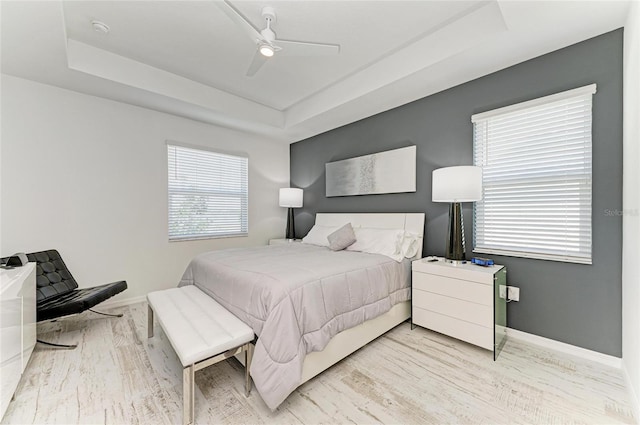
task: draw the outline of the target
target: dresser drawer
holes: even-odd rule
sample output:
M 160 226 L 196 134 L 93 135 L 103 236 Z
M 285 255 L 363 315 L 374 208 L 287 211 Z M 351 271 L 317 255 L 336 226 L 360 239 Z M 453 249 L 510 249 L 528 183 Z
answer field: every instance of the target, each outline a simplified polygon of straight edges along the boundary
M 437 294 L 421 290 L 414 288 L 412 292 L 412 306 L 439 313 L 454 318 L 488 327 L 492 327 L 494 322 L 493 313 L 493 307 Z
M 436 312 L 426 310 L 413 306 L 412 320 L 414 324 L 430 329 L 490 350 L 494 350 L 494 332 L 493 327 L 489 328 L 447 316 Z
M 412 284 L 413 288 L 459 299 L 489 306 L 493 306 L 493 286 L 474 282 L 418 272 L 414 271 L 412 275 Z

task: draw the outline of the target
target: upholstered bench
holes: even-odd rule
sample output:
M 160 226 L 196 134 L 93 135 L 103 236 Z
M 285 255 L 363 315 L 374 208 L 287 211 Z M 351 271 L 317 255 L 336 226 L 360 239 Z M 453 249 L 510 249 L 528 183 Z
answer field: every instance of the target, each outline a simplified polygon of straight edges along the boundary
M 183 424 L 191 424 L 194 420 L 194 408 L 195 372 L 240 353 L 245 352 L 245 395 L 248 396 L 251 388 L 250 367 L 253 350 L 253 330 L 229 312 L 209 296 L 193 285 L 153 292 L 147 294 L 148 306 L 148 338 L 153 337 L 153 329 L 154 313 L 182 364 L 183 368 Z

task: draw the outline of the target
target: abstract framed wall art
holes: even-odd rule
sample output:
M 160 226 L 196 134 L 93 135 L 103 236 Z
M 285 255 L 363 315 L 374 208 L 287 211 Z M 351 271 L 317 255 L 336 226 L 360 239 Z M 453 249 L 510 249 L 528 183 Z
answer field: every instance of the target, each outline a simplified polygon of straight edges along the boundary
M 325 164 L 326 178 L 326 197 L 396 193 L 416 192 L 416 146 L 402 148 L 371 154 Z

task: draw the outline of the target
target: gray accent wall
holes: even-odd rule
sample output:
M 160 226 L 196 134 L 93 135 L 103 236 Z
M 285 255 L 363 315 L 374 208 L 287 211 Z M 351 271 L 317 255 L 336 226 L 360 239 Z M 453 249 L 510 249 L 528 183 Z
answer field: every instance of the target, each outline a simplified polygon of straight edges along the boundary
M 617 357 L 621 356 L 622 159 L 622 97 L 623 33 L 620 29 L 528 61 L 362 120 L 293 144 L 290 148 L 291 186 L 304 188 L 304 207 L 296 211 L 296 232 L 298 237 L 305 235 L 312 226 L 316 212 L 426 212 L 424 255 L 444 255 L 448 218 L 448 204 L 431 202 L 431 174 L 434 169 L 447 166 L 472 164 L 472 132 L 471 115 L 596 82 L 597 88 L 593 103 L 593 265 L 585 265 L 500 256 L 493 256 L 496 262 L 508 266 L 508 283 L 521 288 L 520 301 L 508 304 L 508 326 L 515 329 Z M 325 163 L 412 145 L 417 145 L 417 192 L 411 193 L 325 198 Z M 463 205 L 468 258 L 472 257 L 472 205 L 468 203 Z

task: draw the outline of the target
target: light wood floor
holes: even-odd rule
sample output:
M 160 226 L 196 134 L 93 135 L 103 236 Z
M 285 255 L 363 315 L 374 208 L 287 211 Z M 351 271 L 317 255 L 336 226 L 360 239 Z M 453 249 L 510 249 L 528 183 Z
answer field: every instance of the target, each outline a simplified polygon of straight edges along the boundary
M 234 360 L 219 363 L 196 374 L 196 424 L 255 424 L 259 423 L 298 424 L 332 423 L 473 424 L 605 424 L 634 423 L 629 402 L 619 370 L 514 340 L 508 341 L 498 361 L 493 363 L 490 352 L 420 328 L 411 331 L 408 323 L 404 323 L 299 388 L 274 413 L 268 409 L 254 389 L 248 399 L 243 396 L 243 367 Z M 53 350 L 39 344 L 2 423 L 57 423 L 158 424 L 180 423 L 182 416 L 181 365 L 158 325 L 154 339 L 146 339 L 146 304 L 140 303 L 113 310 L 126 313 L 122 319 L 105 318 L 89 312 L 53 323 L 39 325 L 39 338 L 57 342 L 80 342 L 76 351 Z

